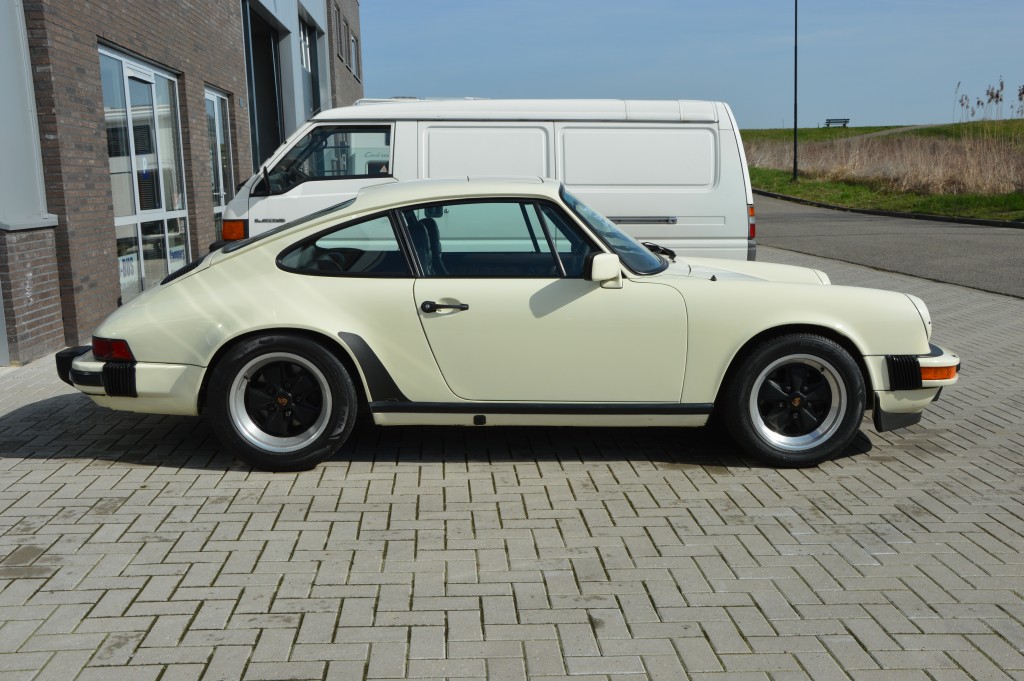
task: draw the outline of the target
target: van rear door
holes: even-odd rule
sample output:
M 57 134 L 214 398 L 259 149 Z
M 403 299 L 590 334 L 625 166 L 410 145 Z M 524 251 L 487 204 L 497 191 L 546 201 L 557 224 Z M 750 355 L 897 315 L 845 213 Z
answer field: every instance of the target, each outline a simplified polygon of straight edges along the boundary
M 723 155 L 721 134 L 716 123 L 567 122 L 556 124 L 557 164 L 561 179 L 572 193 L 611 219 L 636 238 L 654 242 L 690 255 L 747 259 L 747 223 L 745 189 L 734 155 Z

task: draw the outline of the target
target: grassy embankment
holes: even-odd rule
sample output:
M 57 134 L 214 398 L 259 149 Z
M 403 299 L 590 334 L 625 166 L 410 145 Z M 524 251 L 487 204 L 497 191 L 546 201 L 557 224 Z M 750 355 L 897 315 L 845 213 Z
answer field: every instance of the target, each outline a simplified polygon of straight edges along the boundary
M 810 128 L 798 130 L 800 180 L 792 182 L 792 129 L 747 130 L 742 133 L 753 185 L 760 189 L 846 207 L 1001 220 L 1024 221 L 1024 119 L 1013 119 L 935 126 L 871 136 L 867 135 L 895 128 Z

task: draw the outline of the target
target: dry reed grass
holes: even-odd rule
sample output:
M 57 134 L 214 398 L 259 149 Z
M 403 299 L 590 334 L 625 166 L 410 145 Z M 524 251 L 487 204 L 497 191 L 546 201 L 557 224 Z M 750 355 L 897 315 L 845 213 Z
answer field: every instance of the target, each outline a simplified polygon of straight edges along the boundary
M 818 179 L 876 184 L 885 190 L 923 194 L 1002 194 L 1024 191 L 1024 140 L 982 135 L 946 138 L 900 134 L 888 136 L 840 139 L 832 141 L 801 143 L 799 150 L 800 173 Z M 793 167 L 792 144 L 779 140 L 753 140 L 744 145 L 748 162 L 757 167 L 787 170 Z

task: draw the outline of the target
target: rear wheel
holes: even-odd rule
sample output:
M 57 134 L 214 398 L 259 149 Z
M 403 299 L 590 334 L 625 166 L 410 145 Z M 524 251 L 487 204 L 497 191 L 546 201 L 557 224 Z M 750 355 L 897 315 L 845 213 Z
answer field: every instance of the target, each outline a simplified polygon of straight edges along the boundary
M 209 384 L 208 412 L 212 427 L 222 442 L 239 458 L 257 468 L 275 471 L 307 470 L 330 457 L 346 440 L 356 420 L 357 396 L 351 377 L 339 359 L 320 344 L 307 338 L 283 334 L 252 338 L 233 347 L 215 366 Z
M 725 422 L 732 436 L 746 452 L 772 465 L 793 467 L 811 465 L 835 457 L 846 448 L 857 434 L 865 410 L 865 385 L 859 367 L 847 351 L 832 340 L 815 335 L 795 334 L 771 339 L 762 343 L 740 361 L 724 395 Z

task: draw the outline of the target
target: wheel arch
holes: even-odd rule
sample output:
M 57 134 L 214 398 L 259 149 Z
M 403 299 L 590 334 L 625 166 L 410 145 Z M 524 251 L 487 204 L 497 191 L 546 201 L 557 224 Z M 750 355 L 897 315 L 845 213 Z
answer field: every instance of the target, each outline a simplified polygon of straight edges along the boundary
M 836 342 L 841 347 L 853 358 L 864 380 L 866 395 L 871 395 L 873 390 L 873 382 L 862 352 L 853 340 L 832 328 L 810 324 L 794 324 L 774 327 L 764 330 L 754 336 L 744 343 L 734 355 L 729 364 L 717 391 L 715 402 L 716 407 L 721 404 L 723 395 L 732 381 L 738 366 L 758 345 L 767 340 L 788 335 L 807 334 L 820 336 Z
M 197 400 L 197 411 L 202 414 L 206 404 L 208 386 L 213 370 L 225 355 L 234 347 L 255 337 L 271 335 L 285 335 L 302 337 L 317 343 L 325 348 L 339 360 L 352 377 L 359 401 L 359 410 L 362 411 L 367 408 L 367 389 L 364 376 L 354 358 L 338 338 L 313 330 L 290 327 L 283 328 L 267 328 L 250 331 L 230 339 L 218 348 L 205 369 Z

